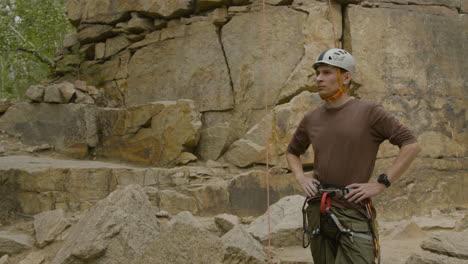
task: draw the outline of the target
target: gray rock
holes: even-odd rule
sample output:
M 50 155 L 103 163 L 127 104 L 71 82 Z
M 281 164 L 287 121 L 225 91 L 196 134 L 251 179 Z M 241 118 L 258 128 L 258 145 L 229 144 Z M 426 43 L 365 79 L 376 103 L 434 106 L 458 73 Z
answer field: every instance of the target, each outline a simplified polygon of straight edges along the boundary
M 55 240 L 55 238 L 67 228 L 71 225 L 70 221 L 65 217 L 65 212 L 61 209 L 50 211 L 41 213 L 34 216 L 34 225 L 36 237 L 37 244 L 39 248 L 43 247 L 47 244 Z
M 268 261 L 267 257 L 263 249 L 263 246 L 256 240 L 240 225 L 236 225 L 227 233 L 221 237 L 221 239 L 227 247 L 227 251 L 225 256 L 224 263 L 247 263 L 256 264 L 267 263 Z
M 43 85 L 31 85 L 27 90 L 25 94 L 26 97 L 31 100 L 37 102 L 41 102 L 43 101 L 45 88 Z
M 75 261 L 79 263 L 91 260 L 95 263 L 108 263 L 114 259 L 119 259 L 120 262 L 130 263 L 134 258 L 142 253 L 147 249 L 151 242 L 159 236 L 160 230 L 160 225 L 155 215 L 156 212 L 150 203 L 141 186 L 131 185 L 124 189 L 115 191 L 82 216 L 77 224 L 73 226 L 63 245 L 54 258 L 51 264 L 56 264 L 71 263 Z
M 223 263 L 223 259 L 225 254 L 225 247 L 219 238 L 203 228 L 201 223 L 197 220 L 188 212 L 182 212 L 174 217 L 169 223 L 167 229 L 163 230 L 161 234 L 157 237 L 155 241 L 150 244 L 147 251 L 139 258 L 132 262 L 132 264 L 164 264 L 168 263 L 175 264 L 198 263 Z
M 423 249 L 431 252 L 456 258 L 468 260 L 468 240 L 466 239 L 468 235 L 468 230 L 460 232 L 451 232 L 447 231 L 438 233 L 433 235 L 429 238 L 422 242 L 421 247 Z
M 222 234 L 224 234 L 230 231 L 234 226 L 239 225 L 240 222 L 238 217 L 234 215 L 226 214 L 222 214 L 220 215 L 216 215 L 214 219 L 215 223 L 222 232 Z
M 63 100 L 60 89 L 60 85 L 56 84 L 55 84 L 45 87 L 44 96 L 44 102 L 49 103 L 62 103 L 64 102 L 64 98 Z
M 4 232 L 0 232 L 0 255 L 6 255 L 4 254 L 13 255 L 18 254 L 27 250 L 31 248 L 32 246 L 32 239 L 29 235 L 23 234 L 16 234 Z
M 285 246 L 293 246 L 300 245 L 302 242 L 301 238 L 303 225 L 302 220 L 302 213 L 301 208 L 304 202 L 305 197 L 299 195 L 296 195 L 283 198 L 276 203 L 270 206 L 270 219 L 271 233 L 270 231 L 272 245 L 284 247 Z M 267 214 L 259 217 L 249 226 L 248 231 L 255 237 L 264 242 L 268 239 L 268 233 Z
M 73 84 L 69 82 L 66 81 L 59 84 L 58 85 L 62 98 L 62 102 L 65 103 L 69 103 L 75 93 L 75 89 Z

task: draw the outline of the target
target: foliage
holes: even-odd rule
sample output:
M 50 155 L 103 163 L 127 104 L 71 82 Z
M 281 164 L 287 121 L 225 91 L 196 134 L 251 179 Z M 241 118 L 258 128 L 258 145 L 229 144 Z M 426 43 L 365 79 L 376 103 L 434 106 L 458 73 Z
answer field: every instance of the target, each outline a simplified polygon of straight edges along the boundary
M 50 74 L 54 64 L 52 59 L 64 36 L 71 29 L 65 14 L 65 7 L 67 0 L 0 0 L 0 97 L 15 97 L 20 98 L 24 92 L 31 84 L 36 83 L 45 78 Z

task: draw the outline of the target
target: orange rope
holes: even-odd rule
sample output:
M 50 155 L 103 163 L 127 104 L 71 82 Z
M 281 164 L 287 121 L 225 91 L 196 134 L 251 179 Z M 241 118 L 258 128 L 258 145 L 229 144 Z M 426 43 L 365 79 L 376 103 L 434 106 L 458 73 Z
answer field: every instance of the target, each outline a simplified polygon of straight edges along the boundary
M 268 79 L 267 70 L 267 61 L 266 28 L 265 30 L 266 23 L 265 0 L 262 0 L 262 29 L 263 51 L 263 88 L 264 92 L 265 114 L 265 150 L 266 160 L 265 173 L 267 208 L 268 235 L 268 258 L 270 263 L 273 263 L 271 255 L 271 231 L 270 210 L 270 206 L 269 173 L 269 123 L 268 100 L 268 90 L 267 83 Z
M 331 10 L 332 4 L 331 0 L 328 0 L 329 5 L 328 6 L 329 11 L 330 19 L 332 23 L 333 39 L 333 43 L 334 41 L 335 48 L 339 48 L 338 38 L 336 37 L 335 28 L 333 13 L 332 8 Z

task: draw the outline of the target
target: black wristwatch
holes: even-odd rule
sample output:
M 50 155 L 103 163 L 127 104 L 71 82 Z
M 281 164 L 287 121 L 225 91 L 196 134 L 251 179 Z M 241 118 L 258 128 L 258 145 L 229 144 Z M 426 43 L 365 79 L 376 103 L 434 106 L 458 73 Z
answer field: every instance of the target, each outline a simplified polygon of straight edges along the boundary
M 385 185 L 387 189 L 391 184 L 389 180 L 388 181 L 388 176 L 385 174 L 380 174 L 378 177 L 377 182 Z

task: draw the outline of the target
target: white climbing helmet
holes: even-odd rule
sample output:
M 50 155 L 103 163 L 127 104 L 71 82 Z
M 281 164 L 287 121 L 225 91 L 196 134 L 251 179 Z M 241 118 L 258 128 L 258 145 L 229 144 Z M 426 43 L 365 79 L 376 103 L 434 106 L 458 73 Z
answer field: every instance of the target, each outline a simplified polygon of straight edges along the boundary
M 322 52 L 317 58 L 314 64 L 313 63 L 313 68 L 316 69 L 321 64 L 326 64 L 338 67 L 343 69 L 349 72 L 353 73 L 355 69 L 355 61 L 353 57 L 350 53 L 345 50 L 336 48 L 334 48 Z

